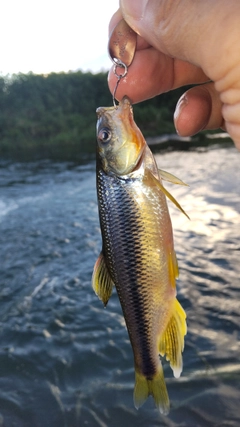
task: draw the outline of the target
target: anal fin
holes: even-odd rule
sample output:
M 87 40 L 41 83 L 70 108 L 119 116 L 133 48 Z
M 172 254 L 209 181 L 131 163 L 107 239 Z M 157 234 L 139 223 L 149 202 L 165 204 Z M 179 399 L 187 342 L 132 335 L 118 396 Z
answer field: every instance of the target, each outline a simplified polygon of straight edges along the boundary
M 159 351 L 160 355 L 166 357 L 166 360 L 170 361 L 170 365 L 173 371 L 175 377 L 178 378 L 182 371 L 182 354 L 184 347 L 184 337 L 187 332 L 186 318 L 186 314 L 179 302 L 175 299 L 174 303 L 172 316 L 169 321 L 166 329 L 160 340 Z
M 168 258 L 169 273 L 170 279 L 170 283 L 171 283 L 173 288 L 177 287 L 176 286 L 176 278 L 177 280 L 179 276 L 179 272 L 177 259 L 175 251 L 173 249 L 173 252 L 170 252 Z
M 105 306 L 106 306 L 111 295 L 113 286 L 114 284 L 108 270 L 103 253 L 101 252 L 95 264 L 92 277 L 92 286 L 95 292 L 102 301 L 104 305 Z

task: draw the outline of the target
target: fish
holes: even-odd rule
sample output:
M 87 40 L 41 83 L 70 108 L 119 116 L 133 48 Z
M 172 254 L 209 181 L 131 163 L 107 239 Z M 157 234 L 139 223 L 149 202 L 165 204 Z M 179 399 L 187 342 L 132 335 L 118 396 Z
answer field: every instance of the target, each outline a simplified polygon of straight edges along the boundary
M 186 314 L 176 297 L 176 281 L 179 273 L 176 255 L 174 248 L 172 226 L 166 197 L 168 197 L 185 213 L 178 203 L 162 184 L 162 179 L 185 185 L 182 181 L 165 171 L 159 171 L 154 157 L 134 119 L 130 98 L 124 96 L 117 106 L 97 108 L 97 142 L 96 165 L 98 209 L 102 239 L 102 249 L 93 269 L 92 286 L 96 294 L 106 307 L 115 285 L 125 320 L 133 352 L 135 370 L 134 405 L 138 410 L 151 394 L 161 414 L 168 415 L 170 403 L 163 372 L 162 357 L 169 361 L 175 377 L 179 377 L 182 371 L 182 354 L 184 347 L 184 337 L 187 331 Z

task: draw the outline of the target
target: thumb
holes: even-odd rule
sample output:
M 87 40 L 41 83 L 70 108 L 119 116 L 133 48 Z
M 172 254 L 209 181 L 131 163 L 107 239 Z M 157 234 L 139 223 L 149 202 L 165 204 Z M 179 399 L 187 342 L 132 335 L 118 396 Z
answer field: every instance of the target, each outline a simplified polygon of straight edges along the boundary
M 192 37 L 197 38 L 198 29 L 201 25 L 199 21 L 197 28 L 194 22 L 196 15 L 199 16 L 200 8 L 202 3 L 205 3 L 205 0 L 201 0 L 200 4 L 187 0 L 120 0 L 120 9 L 124 18 L 133 29 L 153 46 L 164 53 L 179 59 L 185 60 L 189 60 L 189 50 L 192 44 L 196 47 L 195 43 L 192 41 Z M 193 58 L 189 61 L 193 63 Z M 193 28 L 195 31 L 191 34 Z
M 120 9 L 124 18 L 132 28 L 152 46 L 166 57 L 180 60 L 187 64 L 191 64 L 198 67 L 214 84 L 215 89 L 218 93 L 220 100 L 223 104 L 221 112 L 227 130 L 240 150 L 240 52 L 239 48 L 240 32 L 239 22 L 240 18 L 240 0 L 203 0 L 199 1 L 185 0 L 120 0 Z M 179 61 L 171 61 L 172 67 L 172 74 L 176 77 L 177 72 L 176 65 Z M 168 75 L 162 75 L 162 82 L 166 79 Z
M 153 46 L 157 49 L 171 57 L 187 61 L 201 68 L 211 79 L 215 81 L 219 79 L 228 71 L 224 68 L 219 70 L 219 65 L 227 62 L 222 60 L 225 53 L 229 58 L 229 47 L 231 42 L 234 37 L 239 47 L 239 30 L 237 34 L 234 29 L 239 29 L 239 22 L 240 4 L 239 0 L 214 0 L 210 2 L 207 0 L 196 1 L 188 0 L 120 0 L 120 8 L 124 18 L 133 29 Z

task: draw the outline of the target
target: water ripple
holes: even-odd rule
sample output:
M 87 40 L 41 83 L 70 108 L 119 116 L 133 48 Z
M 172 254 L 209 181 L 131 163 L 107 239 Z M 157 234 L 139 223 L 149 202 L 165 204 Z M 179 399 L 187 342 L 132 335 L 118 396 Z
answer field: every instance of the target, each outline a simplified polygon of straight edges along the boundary
M 91 288 L 91 277 L 93 266 L 101 248 L 101 239 L 98 220 L 94 166 L 92 162 L 81 165 L 42 163 L 1 165 L 0 189 L 0 272 L 1 276 L 0 299 L 1 308 L 0 387 L 0 426 L 35 427 L 77 427 L 82 426 L 119 427 L 162 426 L 175 427 L 236 426 L 240 423 L 239 406 L 240 393 L 239 286 L 240 267 L 239 258 L 239 226 L 240 194 L 239 157 L 234 148 L 201 152 L 175 152 L 156 155 L 159 166 L 183 179 L 191 187 L 167 186 L 190 216 L 189 222 L 174 206 L 170 206 L 180 273 L 178 284 L 179 299 L 187 313 L 188 331 L 183 358 L 184 366 L 182 377 L 176 381 L 167 363 L 163 364 L 172 407 L 168 417 L 160 417 L 151 398 L 138 412 L 133 405 L 134 370 L 132 352 L 118 299 L 115 290 L 105 310 Z

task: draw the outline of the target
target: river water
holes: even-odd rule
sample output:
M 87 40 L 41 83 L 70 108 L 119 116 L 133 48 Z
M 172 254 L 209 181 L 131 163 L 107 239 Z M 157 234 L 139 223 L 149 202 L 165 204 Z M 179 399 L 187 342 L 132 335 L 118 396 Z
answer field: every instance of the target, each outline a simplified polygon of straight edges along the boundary
M 171 403 L 171 412 L 166 418 L 158 413 L 151 398 L 137 411 L 133 404 L 134 371 L 132 353 L 118 299 L 114 291 L 106 310 L 91 289 L 91 277 L 93 266 L 101 248 L 101 237 L 99 227 L 95 183 L 95 159 L 86 159 L 82 164 L 42 162 L 30 163 L 0 163 L 0 403 L 0 426 L 11 427 L 121 427 L 160 426 L 177 427 L 240 426 L 240 336 L 239 331 L 240 309 L 240 230 L 239 223 L 240 201 L 240 156 L 234 148 L 220 148 L 216 147 L 203 151 L 157 153 L 156 158 L 160 167 L 175 174 L 188 183 L 190 187 L 182 187 L 169 184 L 168 188 L 190 216 L 190 221 L 174 207 L 170 207 L 180 271 L 178 286 L 178 297 L 187 314 L 188 330 L 183 358 L 184 368 L 180 379 L 174 379 L 168 364 L 164 364 L 165 375 Z

